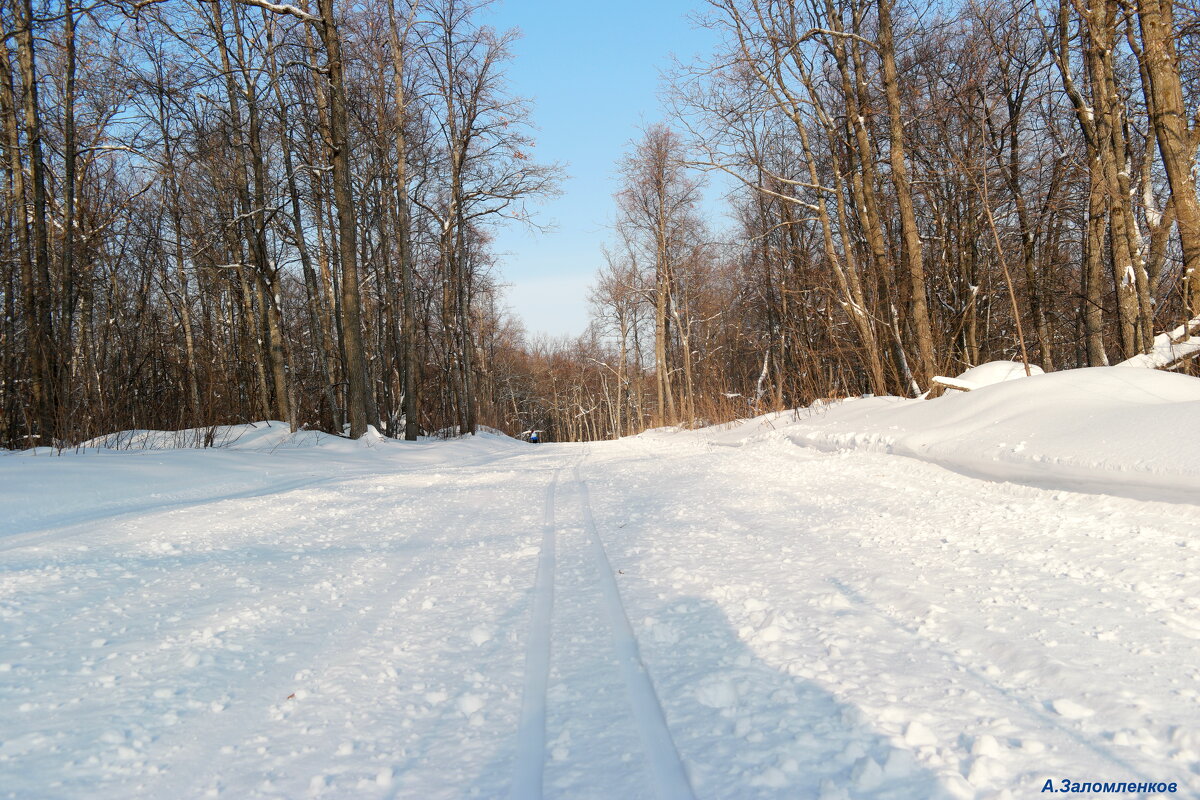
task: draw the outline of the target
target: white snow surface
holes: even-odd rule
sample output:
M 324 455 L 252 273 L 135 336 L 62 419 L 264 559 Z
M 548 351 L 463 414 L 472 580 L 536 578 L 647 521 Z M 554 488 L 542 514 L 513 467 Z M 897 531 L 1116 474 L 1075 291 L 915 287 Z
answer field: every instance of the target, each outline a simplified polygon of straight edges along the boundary
M 1046 780 L 1177 782 L 1179 798 L 1200 795 L 1200 454 L 1200 381 L 1175 375 L 1113 368 L 1036 376 L 928 401 L 864 399 L 692 432 L 660 430 L 608 444 L 530 445 L 496 435 L 453 441 L 355 442 L 255 425 L 228 448 L 0 454 L 0 797 L 462 798 L 1018 798 L 1039 794 Z

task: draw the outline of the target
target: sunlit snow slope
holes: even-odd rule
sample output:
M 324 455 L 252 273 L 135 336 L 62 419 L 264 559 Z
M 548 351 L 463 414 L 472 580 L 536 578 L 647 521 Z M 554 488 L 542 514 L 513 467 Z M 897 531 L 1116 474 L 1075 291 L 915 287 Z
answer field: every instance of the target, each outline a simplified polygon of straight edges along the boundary
M 1155 387 L 1157 412 L 1122 397 L 1087 414 L 1117 413 L 1144 426 L 1142 452 L 1108 454 L 1083 435 L 1036 436 L 1069 391 L 1033 391 L 1050 374 L 925 403 L 879 400 L 867 421 L 849 403 L 797 418 L 787 415 L 697 432 L 654 432 L 611 444 L 533 446 L 491 436 L 459 442 L 356 443 L 259 431 L 227 449 L 0 455 L 0 797 L 29 797 L 768 798 L 1016 798 L 1039 795 L 1046 781 L 1176 782 L 1179 798 L 1200 794 L 1200 511 L 1180 489 L 1196 476 L 1176 462 L 1170 477 L 1143 443 L 1167 436 L 1145 420 L 1176 420 L 1191 401 L 1182 385 Z M 1022 451 L 1042 470 L 1011 483 L 983 480 L 970 464 L 1021 463 Z M 1139 491 L 1161 490 L 1160 503 L 1106 491 L 1141 462 Z M 966 403 L 1006 411 L 993 426 L 970 427 Z M 1091 493 L 1069 492 L 1044 464 L 1068 463 L 1067 485 L 1089 476 Z

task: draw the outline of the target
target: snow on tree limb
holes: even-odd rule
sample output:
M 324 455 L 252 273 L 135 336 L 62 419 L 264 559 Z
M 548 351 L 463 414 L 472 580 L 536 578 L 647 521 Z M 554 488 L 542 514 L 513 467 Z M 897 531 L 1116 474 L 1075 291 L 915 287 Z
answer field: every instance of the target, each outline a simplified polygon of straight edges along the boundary
M 258 7 L 272 12 L 278 14 L 285 14 L 293 16 L 305 22 L 319 24 L 322 22 L 321 17 L 313 15 L 295 6 L 284 4 L 276 4 L 262 0 L 239 0 L 241 3 Z
M 1169 368 L 1188 357 L 1200 354 L 1200 316 L 1169 332 L 1155 336 L 1153 347 L 1149 353 L 1139 354 L 1116 365 L 1122 367 L 1139 367 L 1157 369 Z

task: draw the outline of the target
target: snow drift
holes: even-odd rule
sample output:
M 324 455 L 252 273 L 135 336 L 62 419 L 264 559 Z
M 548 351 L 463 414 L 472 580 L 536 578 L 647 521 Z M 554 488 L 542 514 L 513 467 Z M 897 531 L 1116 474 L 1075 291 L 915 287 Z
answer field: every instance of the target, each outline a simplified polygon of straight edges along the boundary
M 1200 379 L 1167 372 L 1109 367 L 1071 370 L 994 383 L 969 392 L 951 392 L 933 400 L 910 400 L 892 397 L 851 399 L 763 417 L 722 430 L 700 433 L 715 444 L 731 444 L 768 437 L 780 437 L 797 444 L 825 449 L 864 449 L 918 458 L 975 477 L 1055 488 L 1122 495 L 1142 499 L 1195 502 L 1200 491 Z

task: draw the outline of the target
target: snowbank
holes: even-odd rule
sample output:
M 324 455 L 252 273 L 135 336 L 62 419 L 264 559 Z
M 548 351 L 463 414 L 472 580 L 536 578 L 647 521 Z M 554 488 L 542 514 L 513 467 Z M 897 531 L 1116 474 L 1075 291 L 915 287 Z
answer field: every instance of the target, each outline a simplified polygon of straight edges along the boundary
M 169 450 L 211 447 L 251 451 L 265 451 L 285 447 L 335 446 L 346 439 L 317 431 L 303 430 L 292 433 L 286 422 L 272 420 L 236 425 L 204 427 L 173 431 L 146 429 L 120 431 L 83 442 L 79 449 L 120 451 L 137 450 Z M 367 437 L 370 442 L 382 437 L 372 430 L 375 436 Z
M 444 441 L 426 439 L 414 442 L 385 438 L 373 429 L 357 441 L 314 431 L 291 432 L 286 422 L 268 421 L 242 425 L 174 431 L 143 430 L 125 431 L 93 439 L 79 448 L 60 452 L 49 447 L 0 453 L 0 543 L 0 550 L 44 529 L 67 525 L 89 525 L 100 519 L 161 508 L 273 495 L 339 478 L 352 478 L 387 470 L 435 470 L 490 461 L 523 451 L 526 446 L 498 432 Z
M 712 443 L 729 445 L 767 437 L 780 437 L 797 444 L 829 450 L 860 449 L 899 454 L 931 462 L 971 476 L 1054 488 L 1114 494 L 1142 499 L 1195 502 L 1200 494 L 1200 379 L 1166 372 L 1109 367 L 1072 370 L 995 383 L 966 393 L 953 392 L 933 400 L 907 400 L 894 397 L 855 399 L 759 418 L 730 429 L 705 434 Z
M 934 389 L 940 386 L 955 390 L 968 391 L 1003 382 L 1027 377 L 1045 372 L 1039 367 L 1021 362 L 1005 361 L 993 361 L 971 368 L 954 378 L 939 376 L 933 378 Z M 929 397 L 931 393 L 922 394 L 922 399 Z

